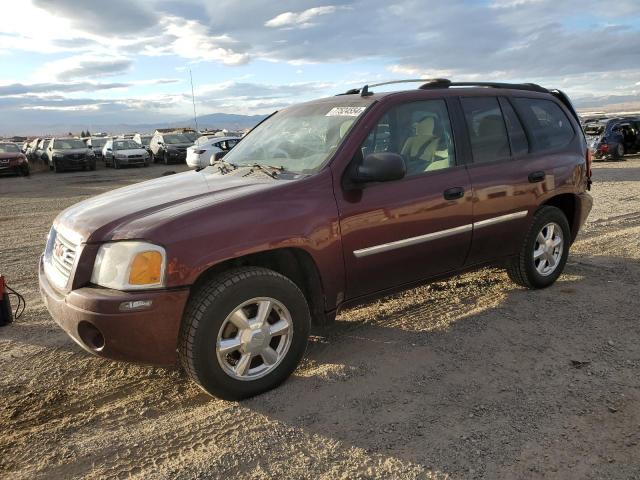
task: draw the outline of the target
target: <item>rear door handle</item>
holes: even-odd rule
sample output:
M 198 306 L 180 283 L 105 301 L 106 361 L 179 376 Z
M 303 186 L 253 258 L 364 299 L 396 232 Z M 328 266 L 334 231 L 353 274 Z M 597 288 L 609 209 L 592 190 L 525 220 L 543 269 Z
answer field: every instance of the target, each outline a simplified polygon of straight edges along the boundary
M 464 195 L 464 188 L 460 187 L 454 187 L 448 189 L 444 191 L 443 195 L 446 200 L 454 200 L 462 198 Z
M 544 181 L 546 175 L 544 171 L 537 171 L 530 174 L 529 173 L 528 179 L 530 183 L 536 183 Z

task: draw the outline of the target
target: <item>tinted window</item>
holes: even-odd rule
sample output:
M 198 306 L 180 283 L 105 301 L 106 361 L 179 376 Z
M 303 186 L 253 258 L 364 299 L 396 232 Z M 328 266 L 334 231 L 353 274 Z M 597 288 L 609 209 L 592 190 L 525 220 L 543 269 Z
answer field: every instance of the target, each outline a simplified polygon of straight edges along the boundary
M 361 147 L 363 157 L 371 153 L 382 152 L 392 152 L 402 154 L 407 167 L 407 176 L 417 175 L 425 172 L 447 168 L 455 165 L 455 152 L 451 127 L 446 104 L 443 100 L 434 100 L 408 103 L 391 108 L 372 129 Z
M 528 153 L 529 149 L 528 141 L 525 132 L 515 111 L 507 99 L 501 99 L 500 102 L 511 144 L 512 155 L 520 155 Z
M 568 118 L 558 105 L 553 101 L 541 99 L 519 98 L 513 98 L 515 104 L 519 111 L 527 129 L 528 129 L 533 141 L 533 150 L 542 150 L 562 148 L 569 144 L 573 138 L 575 133 Z
M 475 98 L 462 98 L 461 100 L 470 137 L 474 163 L 483 163 L 508 158 L 511 154 L 505 124 L 497 98 L 493 97 L 477 97 Z

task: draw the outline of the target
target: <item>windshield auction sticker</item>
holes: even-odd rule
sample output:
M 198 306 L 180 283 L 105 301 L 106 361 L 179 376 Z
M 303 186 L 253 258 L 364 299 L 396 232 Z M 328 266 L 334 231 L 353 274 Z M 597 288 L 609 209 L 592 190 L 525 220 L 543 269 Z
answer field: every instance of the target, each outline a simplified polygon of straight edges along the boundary
M 360 115 L 366 108 L 366 106 L 352 106 L 350 107 L 335 107 L 330 110 L 325 116 L 341 116 L 356 117 Z

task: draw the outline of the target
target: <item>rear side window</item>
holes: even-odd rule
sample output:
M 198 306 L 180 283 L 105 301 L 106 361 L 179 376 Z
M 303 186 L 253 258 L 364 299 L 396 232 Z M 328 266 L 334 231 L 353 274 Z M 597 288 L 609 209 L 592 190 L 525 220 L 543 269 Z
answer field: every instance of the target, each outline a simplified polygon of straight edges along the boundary
M 568 118 L 559 106 L 553 101 L 541 99 L 521 98 L 514 98 L 513 100 L 532 138 L 533 143 L 532 147 L 532 151 L 555 149 L 559 149 L 568 145 L 574 137 L 575 133 Z
M 528 139 L 517 115 L 515 111 L 507 99 L 501 98 L 500 103 L 503 112 L 508 133 L 511 143 L 511 148 L 513 156 L 522 155 L 528 153 L 529 149 Z
M 461 99 L 471 143 L 473 158 L 474 163 L 485 163 L 508 158 L 510 157 L 510 150 L 506 127 L 498 101 L 497 97 L 479 97 L 471 98 L 467 97 Z

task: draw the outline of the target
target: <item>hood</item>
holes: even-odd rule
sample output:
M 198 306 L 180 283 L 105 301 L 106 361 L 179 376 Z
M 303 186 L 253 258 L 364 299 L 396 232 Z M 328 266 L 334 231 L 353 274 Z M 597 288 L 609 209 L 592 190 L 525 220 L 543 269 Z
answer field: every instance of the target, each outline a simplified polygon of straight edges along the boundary
M 223 175 L 215 171 L 210 173 L 205 170 L 198 172 L 192 171 L 171 175 L 121 188 L 83 201 L 63 211 L 54 222 L 54 227 L 73 231 L 77 240 L 91 243 L 126 238 L 143 238 L 145 229 L 158 228 L 165 220 L 169 220 L 185 212 L 219 203 L 229 199 L 247 195 L 268 188 L 272 188 L 283 181 L 275 180 L 265 176 L 251 176 Z M 136 228 L 126 228 L 135 222 Z
M 24 154 L 20 152 L 0 152 L 0 159 L 6 159 L 21 158 L 25 158 Z
M 145 155 L 148 151 L 142 147 L 134 149 L 118 150 L 114 152 L 117 156 L 117 154 L 124 155 Z
M 193 145 L 193 143 L 181 143 L 177 144 L 165 144 L 165 148 L 170 150 L 171 149 L 185 149 Z
M 71 149 L 57 149 L 55 148 L 51 151 L 55 154 L 69 155 L 70 154 L 85 154 L 92 150 L 87 147 L 83 148 Z

